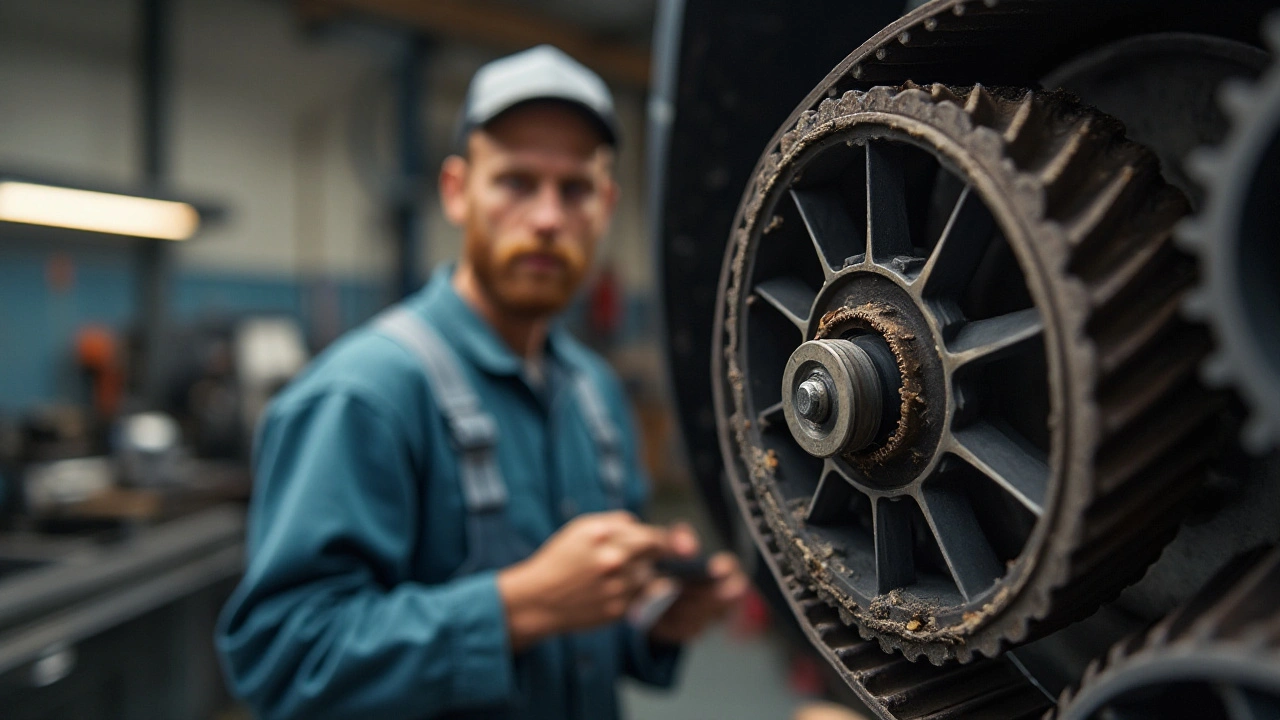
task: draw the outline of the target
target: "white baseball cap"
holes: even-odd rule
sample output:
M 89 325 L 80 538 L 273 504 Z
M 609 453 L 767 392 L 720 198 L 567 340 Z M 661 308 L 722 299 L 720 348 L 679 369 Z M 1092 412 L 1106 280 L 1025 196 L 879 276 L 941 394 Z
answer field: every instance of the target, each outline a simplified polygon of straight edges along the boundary
M 565 102 L 580 110 L 597 125 L 606 143 L 616 146 L 618 139 L 617 119 L 612 96 L 603 80 L 595 73 L 556 47 L 544 44 L 490 62 L 481 67 L 472 78 L 457 123 L 455 141 L 459 148 L 464 148 L 469 134 L 516 106 L 535 101 L 548 100 Z

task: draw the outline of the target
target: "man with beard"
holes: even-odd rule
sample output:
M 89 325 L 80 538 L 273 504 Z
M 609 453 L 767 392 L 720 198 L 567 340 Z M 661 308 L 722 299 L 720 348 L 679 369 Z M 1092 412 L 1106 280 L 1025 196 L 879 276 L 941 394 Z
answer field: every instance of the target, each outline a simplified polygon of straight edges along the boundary
M 613 172 L 616 123 L 610 94 L 600 78 L 553 47 L 543 46 L 488 64 L 473 78 L 459 122 L 459 153 L 444 160 L 439 182 L 444 212 L 465 233 L 462 259 L 438 270 L 424 290 L 337 342 L 272 404 L 259 431 L 247 572 L 220 618 L 218 645 L 234 689 L 264 718 L 610 718 L 618 715 L 614 681 L 624 673 L 654 684 L 670 684 L 679 646 L 726 612 L 745 592 L 747 582 L 731 554 L 713 556 L 698 581 L 681 584 L 657 571 L 667 562 L 699 556 L 698 538 L 686 524 L 663 529 L 637 520 L 647 492 L 623 391 L 608 367 L 552 321 L 584 281 L 618 198 Z

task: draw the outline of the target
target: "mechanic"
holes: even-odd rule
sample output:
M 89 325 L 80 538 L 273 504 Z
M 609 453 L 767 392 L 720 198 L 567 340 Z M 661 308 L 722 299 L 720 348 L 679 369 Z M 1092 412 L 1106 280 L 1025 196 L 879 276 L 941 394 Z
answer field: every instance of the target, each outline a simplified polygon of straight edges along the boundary
M 744 594 L 748 583 L 732 554 L 715 554 L 705 565 L 705 577 L 683 583 L 659 572 L 664 562 L 699 557 L 699 539 L 686 523 L 663 529 L 637 520 L 648 493 L 621 384 L 604 363 L 553 321 L 583 283 L 620 192 L 613 177 L 617 126 L 611 95 L 599 77 L 555 48 L 542 45 L 481 67 L 472 80 L 459 120 L 459 153 L 444 160 L 438 183 L 444 212 L 464 233 L 462 259 L 436 271 L 423 290 L 336 342 L 271 404 L 258 431 L 246 573 L 220 617 L 217 643 L 234 691 L 264 718 L 610 718 L 618 716 L 615 682 L 622 673 L 656 685 L 670 685 L 680 646 L 727 612 Z

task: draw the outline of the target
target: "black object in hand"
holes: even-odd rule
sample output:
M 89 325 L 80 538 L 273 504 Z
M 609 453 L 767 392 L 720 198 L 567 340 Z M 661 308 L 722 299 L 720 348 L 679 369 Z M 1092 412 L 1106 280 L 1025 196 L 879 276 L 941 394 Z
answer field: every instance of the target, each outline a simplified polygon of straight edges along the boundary
M 699 555 L 691 558 L 665 557 L 655 561 L 654 567 L 657 574 L 688 583 L 710 582 L 712 579 L 708 569 L 709 556 Z

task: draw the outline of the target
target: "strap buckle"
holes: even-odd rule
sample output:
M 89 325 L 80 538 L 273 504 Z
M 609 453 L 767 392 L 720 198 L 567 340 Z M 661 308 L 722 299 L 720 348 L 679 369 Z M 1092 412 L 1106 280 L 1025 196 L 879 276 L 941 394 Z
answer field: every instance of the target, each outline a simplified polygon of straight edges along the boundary
M 493 449 L 496 445 L 497 437 L 497 427 L 496 423 L 490 414 L 480 411 L 473 411 L 452 415 L 449 420 L 452 442 L 457 450 L 469 453 Z

